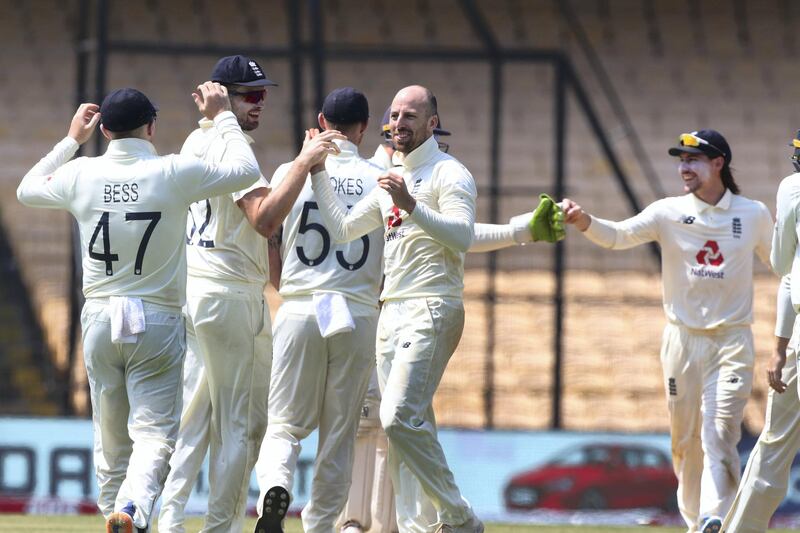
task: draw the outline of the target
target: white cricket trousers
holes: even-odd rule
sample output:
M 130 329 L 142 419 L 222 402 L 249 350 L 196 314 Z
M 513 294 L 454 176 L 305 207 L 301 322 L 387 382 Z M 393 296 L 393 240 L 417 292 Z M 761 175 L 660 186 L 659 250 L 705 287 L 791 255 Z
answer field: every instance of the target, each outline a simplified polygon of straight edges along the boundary
M 429 297 L 391 300 L 384 303 L 378 325 L 377 352 L 377 369 L 382 391 L 380 411 L 381 422 L 389 441 L 389 468 L 399 507 L 410 489 L 403 485 L 404 476 L 400 475 L 401 468 L 407 467 L 419 483 L 438 514 L 439 522 L 457 527 L 474 517 L 471 507 L 461 494 L 446 461 L 443 450 L 438 440 L 432 400 L 450 358 L 458 345 L 464 326 L 463 300 L 455 298 Z M 403 533 L 403 523 L 397 523 Z
M 274 328 L 274 357 L 269 396 L 269 423 L 256 468 L 260 492 L 258 507 L 259 514 L 267 490 L 275 486 L 285 487 L 291 494 L 301 440 L 319 427 L 319 442 L 315 461 L 310 500 L 301 513 L 304 531 L 308 533 L 334 533 L 336 520 L 344 507 L 350 485 L 354 446 L 360 410 L 373 368 L 377 311 L 372 311 L 366 316 L 358 316 L 353 303 L 349 302 L 355 325 L 354 331 L 336 334 L 326 339 L 321 336 L 310 302 L 299 303 L 286 300 L 277 313 Z
M 136 505 L 135 523 L 140 527 L 150 523 L 150 516 L 167 474 L 170 456 L 174 450 L 181 406 L 181 371 L 186 348 L 184 321 L 179 308 L 143 302 L 146 330 L 139 334 L 135 343 L 115 344 L 111 342 L 111 323 L 106 299 L 92 298 L 86 300 L 81 316 L 84 356 L 90 388 L 93 413 L 94 445 L 94 463 L 99 487 L 98 506 L 105 519 L 131 501 Z
M 736 446 L 741 436 L 741 426 L 744 408 L 752 387 L 754 356 L 753 338 L 749 326 L 721 328 L 709 331 L 691 329 L 669 323 L 664 330 L 661 357 L 669 410 L 673 466 L 679 483 L 677 497 L 679 510 L 690 531 L 697 531 L 701 519 L 711 516 L 724 516 L 730 507 L 739 481 L 740 461 Z
M 358 522 L 365 531 L 388 533 L 397 533 L 401 529 L 405 532 L 426 533 L 435 528 L 439 516 L 417 480 L 408 468 L 402 465 L 399 473 L 404 493 L 396 497 L 388 467 L 388 440 L 380 422 L 379 409 L 381 397 L 377 374 L 375 370 L 372 374 L 362 410 L 356 437 L 352 481 L 347 503 L 337 523 L 339 528 L 352 519 Z
M 724 521 L 722 530 L 732 533 L 762 533 L 766 531 L 771 517 L 787 493 L 792 461 L 800 448 L 800 403 L 797 374 L 798 358 L 800 351 L 800 321 L 795 321 L 791 340 L 787 349 L 786 364 L 782 372 L 782 378 L 788 388 L 781 394 L 769 389 L 764 429 L 751 453 L 735 498 L 730 510 Z
M 170 472 L 163 493 L 159 524 L 159 532 L 184 533 L 184 509 L 208 450 L 209 454 L 209 486 L 208 507 L 202 533 L 239 533 L 243 530 L 250 478 L 267 425 L 267 398 L 272 355 L 272 337 L 269 313 L 263 297 L 262 286 L 228 283 L 222 285 L 206 280 L 189 279 L 187 309 L 187 337 L 188 351 L 184 368 L 184 405 L 176 449 L 170 462 Z

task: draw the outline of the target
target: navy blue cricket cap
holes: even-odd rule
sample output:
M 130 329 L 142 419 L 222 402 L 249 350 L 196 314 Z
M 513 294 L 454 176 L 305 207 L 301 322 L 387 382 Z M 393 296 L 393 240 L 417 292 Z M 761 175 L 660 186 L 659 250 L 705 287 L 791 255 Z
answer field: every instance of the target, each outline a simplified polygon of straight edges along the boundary
M 100 107 L 101 123 L 105 129 L 111 132 L 125 132 L 133 130 L 153 120 L 156 116 L 158 108 L 141 92 L 132 88 L 122 88 L 111 92 L 104 99 Z
M 678 156 L 682 153 L 704 154 L 710 158 L 723 157 L 726 164 L 730 164 L 732 159 L 732 153 L 728 143 L 724 137 L 717 131 L 712 129 L 703 129 L 679 135 L 679 145 L 668 150 L 669 155 L 674 156 Z
M 238 85 L 251 87 L 260 86 L 277 86 L 278 84 L 267 78 L 261 66 L 254 60 L 241 55 L 222 57 L 215 65 L 211 74 L 211 81 L 227 85 Z
M 434 135 L 443 136 L 450 136 L 451 132 L 442 128 L 441 116 L 437 115 L 438 121 L 438 125 L 433 129 L 433 133 Z
M 335 89 L 326 96 L 322 106 L 322 113 L 325 119 L 335 124 L 341 124 L 345 125 L 363 122 L 367 122 L 369 117 L 369 110 L 367 98 L 363 93 L 351 87 L 343 87 Z

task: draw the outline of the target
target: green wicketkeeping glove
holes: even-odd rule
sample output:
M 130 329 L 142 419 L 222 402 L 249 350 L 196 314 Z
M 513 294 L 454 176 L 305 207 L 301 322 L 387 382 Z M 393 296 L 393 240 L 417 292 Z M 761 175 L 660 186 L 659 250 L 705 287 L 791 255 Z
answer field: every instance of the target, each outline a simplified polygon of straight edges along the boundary
M 547 194 L 539 194 L 540 202 L 534 212 L 531 220 L 528 225 L 529 230 L 533 241 L 546 241 L 552 243 L 557 242 L 565 238 L 564 213 L 560 206 Z

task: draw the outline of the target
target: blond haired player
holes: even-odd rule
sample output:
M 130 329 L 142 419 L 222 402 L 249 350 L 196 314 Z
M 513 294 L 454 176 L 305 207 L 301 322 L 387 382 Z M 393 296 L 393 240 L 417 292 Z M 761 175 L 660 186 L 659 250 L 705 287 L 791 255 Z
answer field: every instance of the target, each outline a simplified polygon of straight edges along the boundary
M 392 103 L 391 124 L 395 146 L 402 155 L 402 170 L 382 174 L 378 181 L 379 187 L 349 210 L 336 196 L 325 171 L 312 174 L 312 187 L 317 197 L 323 219 L 336 240 L 349 241 L 384 226 L 384 262 L 385 280 L 376 342 L 378 374 L 383 394 L 380 408 L 381 422 L 390 442 L 389 465 L 394 483 L 401 463 L 405 463 L 417 478 L 438 512 L 441 531 L 482 532 L 484 527 L 458 489 L 437 438 L 432 406 L 432 398 L 449 359 L 458 344 L 463 328 L 463 256 L 472 242 L 475 213 L 476 189 L 472 175 L 454 158 L 439 151 L 433 132 L 437 120 L 434 96 L 422 86 L 411 86 L 399 91 Z
M 188 351 L 184 369 L 184 388 L 185 400 L 176 450 L 170 462 L 170 473 L 165 486 L 159 524 L 159 531 L 179 533 L 184 532 L 184 508 L 207 451 L 209 455 L 209 488 L 208 505 L 203 532 L 240 532 L 243 527 L 250 477 L 267 424 L 267 401 L 272 349 L 272 334 L 269 313 L 262 294 L 269 273 L 265 238 L 276 230 L 293 204 L 316 157 L 327 149 L 336 149 L 322 136 L 305 146 L 281 186 L 272 190 L 263 175 L 250 187 L 228 194 L 206 198 L 191 205 L 187 223 L 188 293 L 186 310 Z M 241 55 L 222 57 L 212 69 L 211 79 L 227 87 L 231 107 L 243 131 L 253 131 L 258 127 L 269 86 L 275 86 L 256 61 Z M 225 158 L 227 145 L 204 118 L 185 141 L 182 152 L 213 162 Z
M 663 302 L 668 321 L 664 331 L 661 355 L 670 419 L 673 466 L 679 482 L 677 504 L 690 532 L 714 533 L 720 530 L 721 520 L 731 505 L 739 478 L 740 463 L 736 445 L 739 440 L 744 407 L 751 390 L 755 355 L 751 330 L 753 287 L 753 253 L 768 265 L 772 224 L 771 215 L 764 204 L 741 196 L 730 169 L 731 150 L 723 136 L 714 130 L 702 130 L 680 135 L 679 145 L 670 149 L 668 154 L 680 157 L 678 169 L 684 184 L 685 195 L 658 200 L 633 217 L 618 223 L 591 216 L 573 201 L 566 198 L 562 204 L 568 223 L 572 223 L 592 242 L 609 249 L 624 249 L 655 240 L 661 247 Z
M 404 492 L 397 500 L 390 476 L 387 469 L 388 451 L 388 441 L 380 424 L 379 411 L 381 396 L 376 372 L 373 372 L 361 412 L 354 453 L 352 481 L 347 503 L 338 522 L 342 533 L 359 533 L 365 531 L 393 531 L 426 532 L 437 519 L 436 511 L 410 471 L 402 465 L 398 475 Z M 532 213 L 511 217 L 509 224 L 499 225 L 476 223 L 474 239 L 468 252 L 486 252 L 533 242 L 533 236 L 529 226 Z M 392 158 L 395 150 L 390 129 L 391 105 L 383 115 L 380 132 L 383 141 L 377 148 L 374 155 L 369 161 L 387 170 L 393 167 Z M 437 125 L 432 132 L 440 150 L 447 152 L 450 146 L 440 141 L 440 137 L 452 135 L 449 131 L 442 129 L 440 117 L 437 112 Z M 402 526 L 398 528 L 398 517 Z
M 767 368 L 767 378 L 770 386 L 764 428 L 750 455 L 734 501 L 723 523 L 723 531 L 741 533 L 762 533 L 768 529 L 770 519 L 787 493 L 792 463 L 800 447 L 800 389 L 797 372 L 800 349 L 800 321 L 795 321 L 796 313 L 800 308 L 800 287 L 791 283 L 791 279 L 800 279 L 800 256 L 798 252 L 798 233 L 800 222 L 797 213 L 800 206 L 800 173 L 795 173 L 782 180 L 777 193 L 777 218 L 772 239 L 771 263 L 775 272 L 784 276 L 779 287 L 777 304 L 776 343 Z M 796 170 L 800 144 L 794 140 Z
M 175 443 L 181 404 L 181 371 L 185 349 L 182 313 L 186 289 L 186 258 L 184 229 L 189 204 L 203 198 L 246 188 L 260 176 L 257 163 L 230 108 L 225 87 L 207 81 L 193 95 L 198 106 L 227 146 L 226 158 L 214 164 L 186 155 L 158 156 L 153 145 L 156 110 L 147 97 L 134 89 L 120 89 L 109 94 L 100 106 L 83 103 L 75 114 L 67 137 L 25 175 L 17 191 L 18 199 L 29 206 L 67 209 L 74 215 L 80 229 L 85 303 L 82 313 L 84 356 L 90 385 L 95 439 L 94 459 L 99 489 L 98 505 L 106 520 L 109 533 L 147 532 L 154 502 L 161 491 Z M 81 144 L 88 140 L 99 120 L 103 134 L 111 141 L 103 156 L 70 160 Z

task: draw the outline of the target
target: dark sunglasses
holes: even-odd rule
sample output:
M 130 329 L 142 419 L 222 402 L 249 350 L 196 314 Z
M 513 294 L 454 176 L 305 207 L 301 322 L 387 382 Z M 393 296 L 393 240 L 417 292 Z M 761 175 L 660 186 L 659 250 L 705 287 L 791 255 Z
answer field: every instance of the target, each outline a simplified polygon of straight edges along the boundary
M 265 99 L 266 95 L 266 89 L 260 91 L 244 92 L 228 91 L 228 95 L 237 96 L 241 97 L 246 103 L 255 104 L 261 103 Z

